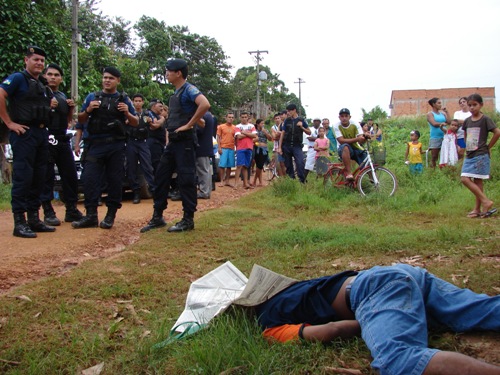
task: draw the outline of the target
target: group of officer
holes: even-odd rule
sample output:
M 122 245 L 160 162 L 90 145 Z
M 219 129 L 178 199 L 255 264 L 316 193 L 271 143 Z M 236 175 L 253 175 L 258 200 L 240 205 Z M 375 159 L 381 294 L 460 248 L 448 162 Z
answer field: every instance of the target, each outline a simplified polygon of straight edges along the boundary
M 143 112 L 144 98 L 140 93 L 131 98 L 117 90 L 122 72 L 113 67 L 103 68 L 102 89 L 87 96 L 78 115 L 78 122 L 85 125 L 88 134 L 85 144 L 85 171 L 83 175 L 85 216 L 77 208 L 77 175 L 67 131 L 68 124 L 72 119 L 75 103 L 58 90 L 63 78 L 63 70 L 56 64 L 49 64 L 45 70 L 45 52 L 37 46 L 29 46 L 25 56 L 25 70 L 11 75 L 0 84 L 0 117 L 10 131 L 9 139 L 13 152 L 12 210 L 14 217 L 14 236 L 26 238 L 36 238 L 36 232 L 53 232 L 60 223 L 51 204 L 53 197 L 54 163 L 60 171 L 66 207 L 65 221 L 70 221 L 73 228 L 99 227 L 103 229 L 111 229 L 122 200 L 122 182 L 125 172 L 125 155 L 129 156 L 129 168 L 135 168 L 139 160 L 154 201 L 153 217 L 141 232 L 167 225 L 163 217 L 174 172 L 177 172 L 177 182 L 184 213 L 182 220 L 169 228 L 169 233 L 194 229 L 194 214 L 197 205 L 196 162 L 195 146 L 197 142 L 195 127 L 204 125 L 202 118 L 210 107 L 208 100 L 196 87 L 187 82 L 188 69 L 186 61 L 179 59 L 168 60 L 166 67 L 166 78 L 176 89 L 169 102 L 170 112 L 166 121 L 161 100 L 154 101 L 149 113 Z M 97 212 L 103 179 L 107 182 L 106 216 L 99 222 Z M 135 181 L 131 181 L 134 192 L 134 202 L 138 204 L 140 187 Z M 44 221 L 40 220 L 39 213 L 40 205 L 44 210 Z M 134 176 L 134 170 L 128 174 Z

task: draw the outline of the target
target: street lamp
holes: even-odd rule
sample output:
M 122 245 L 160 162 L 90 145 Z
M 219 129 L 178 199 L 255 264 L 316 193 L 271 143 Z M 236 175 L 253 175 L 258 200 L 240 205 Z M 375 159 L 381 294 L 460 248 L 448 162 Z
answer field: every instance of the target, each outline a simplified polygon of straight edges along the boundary
M 257 101 L 256 106 L 257 114 L 257 118 L 261 118 L 260 101 L 260 87 L 263 81 L 267 80 L 267 73 L 264 71 L 260 71 L 259 73 L 258 71 L 257 88 Z

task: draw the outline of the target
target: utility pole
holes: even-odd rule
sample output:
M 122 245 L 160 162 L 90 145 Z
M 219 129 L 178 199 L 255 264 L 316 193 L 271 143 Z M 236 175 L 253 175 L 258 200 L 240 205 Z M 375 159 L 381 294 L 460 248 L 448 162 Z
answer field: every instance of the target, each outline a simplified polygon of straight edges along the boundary
M 81 36 L 78 31 L 78 13 L 79 5 L 78 0 L 72 0 L 72 37 L 71 60 L 71 98 L 77 101 L 79 96 L 78 89 L 78 45 L 81 41 Z M 78 112 L 77 110 L 74 112 Z
M 258 50 L 256 51 L 249 51 L 248 53 L 252 55 L 257 54 L 255 58 L 257 63 L 257 67 L 256 71 L 257 75 L 257 87 L 256 98 L 257 96 L 256 105 L 256 117 L 259 118 L 260 116 L 260 92 L 261 78 L 259 74 L 259 70 L 260 62 L 262 59 L 260 55 L 263 53 L 269 54 L 267 50 L 263 51 Z
M 301 98 L 301 84 L 306 83 L 306 82 L 301 79 L 303 78 L 298 78 L 298 82 L 293 82 L 297 84 L 299 84 L 299 109 L 298 113 L 300 117 L 301 114 L 302 103 Z

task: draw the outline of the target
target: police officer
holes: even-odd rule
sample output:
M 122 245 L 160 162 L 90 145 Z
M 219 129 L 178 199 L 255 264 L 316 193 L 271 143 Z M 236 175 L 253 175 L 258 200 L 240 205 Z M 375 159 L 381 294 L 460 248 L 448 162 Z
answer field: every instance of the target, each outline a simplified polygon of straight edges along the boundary
M 148 133 L 147 144 L 150 150 L 153 170 L 155 174 L 166 144 L 166 131 L 165 126 L 166 118 L 161 114 L 163 107 L 162 101 L 158 99 L 152 99 L 150 103 L 150 109 L 149 114 L 153 121 L 149 124 Z
M 45 86 L 42 74 L 44 67 L 46 54 L 42 49 L 36 46 L 29 46 L 24 59 L 26 69 L 22 72 L 15 73 L 6 78 L 0 86 L 0 117 L 10 131 L 9 139 L 13 152 L 13 175 L 11 195 L 11 202 L 14 219 L 14 236 L 26 238 L 37 238 L 36 232 L 54 232 L 55 228 L 47 225 L 39 219 L 40 197 L 45 179 L 48 157 L 48 134 L 46 127 L 49 123 L 50 101 L 51 101 L 50 90 Z M 7 99 L 9 103 L 7 112 Z M 25 212 L 28 216 L 27 222 Z
M 57 166 L 61 180 L 65 201 L 66 208 L 65 221 L 68 222 L 79 220 L 83 217 L 82 213 L 76 208 L 78 197 L 78 181 L 76 168 L 70 142 L 70 137 L 67 133 L 68 124 L 72 121 L 75 105 L 73 99 L 67 99 L 66 95 L 58 90 L 63 78 L 63 71 L 61 67 L 53 63 L 48 65 L 45 71 L 44 76 L 53 95 L 51 102 L 50 122 L 48 126 L 49 138 L 49 160 L 44 189 L 41 196 L 42 206 L 44 213 L 44 222 L 49 225 L 56 226 L 61 224 L 51 204 L 53 197 L 54 181 L 55 177 L 54 164 Z
M 78 116 L 78 122 L 83 123 L 87 122 L 89 136 L 86 154 L 83 178 L 86 214 L 82 219 L 72 223 L 73 228 L 99 227 L 103 229 L 109 229 L 113 226 L 117 210 L 121 208 L 122 194 L 122 182 L 124 177 L 125 145 L 127 130 L 127 126 L 137 126 L 139 121 L 131 101 L 126 95 L 117 91 L 117 87 L 120 82 L 121 72 L 114 67 L 106 67 L 103 72 L 102 81 L 103 90 L 88 95 Z M 101 179 L 104 172 L 107 183 L 107 213 L 104 219 L 98 224 L 97 208 L 101 190 Z
M 177 170 L 177 180 L 182 202 L 184 214 L 182 220 L 169 228 L 168 232 L 180 232 L 194 229 L 194 212 L 196 211 L 197 201 L 195 154 L 196 137 L 194 127 L 208 110 L 210 105 L 206 97 L 194 86 L 186 81 L 188 70 L 186 61 L 182 59 L 172 59 L 167 62 L 166 69 L 166 78 L 176 89 L 169 102 L 169 116 L 167 122 L 168 137 L 169 141 L 162 156 L 155 175 L 154 210 L 152 218 L 146 226 L 142 228 L 140 232 L 145 232 L 151 229 L 167 225 L 163 218 L 163 212 L 167 207 L 167 198 L 173 173 Z
M 147 144 L 148 130 L 149 126 L 153 122 L 152 118 L 147 111 L 143 111 L 144 97 L 142 94 L 135 94 L 132 98 L 133 103 L 136 113 L 139 117 L 139 123 L 137 127 L 128 127 L 128 138 L 126 146 L 127 176 L 130 186 L 134 193 L 133 200 L 134 205 L 140 203 L 140 193 L 141 187 L 138 180 L 137 172 L 138 162 L 140 162 L 140 167 L 142 171 L 150 192 L 154 192 L 154 178 L 153 169 L 151 161 L 151 154 Z

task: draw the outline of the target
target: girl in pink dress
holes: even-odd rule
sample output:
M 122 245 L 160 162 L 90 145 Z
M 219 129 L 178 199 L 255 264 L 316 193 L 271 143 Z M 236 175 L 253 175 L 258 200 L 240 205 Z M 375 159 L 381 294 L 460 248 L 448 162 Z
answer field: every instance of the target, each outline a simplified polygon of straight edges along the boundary
M 317 160 L 320 156 L 324 156 L 328 157 L 329 155 L 329 139 L 325 137 L 325 129 L 321 126 L 318 130 L 318 137 L 315 141 L 314 146 L 314 150 L 316 150 L 315 160 L 316 159 Z

